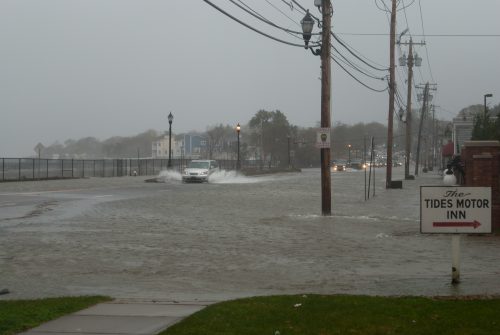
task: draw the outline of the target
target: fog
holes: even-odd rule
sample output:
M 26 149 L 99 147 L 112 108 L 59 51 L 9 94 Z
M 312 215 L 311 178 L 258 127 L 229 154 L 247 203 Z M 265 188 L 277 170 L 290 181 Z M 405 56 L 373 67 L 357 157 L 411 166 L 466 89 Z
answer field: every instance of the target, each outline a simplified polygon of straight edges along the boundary
M 34 147 L 39 141 L 46 146 L 66 140 L 92 136 L 102 140 L 114 136 L 132 136 L 151 128 L 161 132 L 168 129 L 167 114 L 174 114 L 173 132 L 202 131 L 212 124 L 246 124 L 259 109 L 281 110 L 293 125 L 314 127 L 320 118 L 320 59 L 303 48 L 282 44 L 260 35 L 233 21 L 202 1 L 74 0 L 0 0 L 0 157 L 35 156 Z M 500 68 L 496 64 L 500 49 L 500 24 L 496 16 L 500 11 L 500 2 L 494 0 L 466 1 L 400 0 L 397 34 L 407 28 L 416 42 L 425 38 L 426 47 L 414 47 L 423 60 L 422 68 L 415 69 L 415 84 L 431 82 L 439 84 L 433 98 L 439 118 L 450 119 L 461 109 L 470 105 L 483 103 L 483 94 L 492 93 L 489 104 L 498 104 Z M 384 6 L 381 1 L 336 0 L 334 6 L 332 30 L 359 54 L 382 67 L 389 66 L 388 14 L 376 7 Z M 375 121 L 387 124 L 388 94 L 373 92 L 361 85 L 334 63 L 332 67 L 332 122 L 354 123 Z M 297 6 L 289 7 L 282 1 L 272 0 L 268 2 L 245 2 L 253 9 L 280 26 L 300 31 L 300 21 L 304 15 Z M 302 44 L 301 40 L 277 30 L 251 17 L 228 1 L 213 0 L 218 6 L 260 30 L 290 42 Z M 362 82 L 378 90 L 387 87 L 386 82 L 372 79 L 350 69 Z M 397 82 L 404 100 L 406 88 L 404 68 L 398 68 Z M 298 1 L 316 16 L 320 15 L 311 0 Z M 337 43 L 338 50 L 351 61 L 357 60 Z M 378 77 L 388 74 L 373 71 Z

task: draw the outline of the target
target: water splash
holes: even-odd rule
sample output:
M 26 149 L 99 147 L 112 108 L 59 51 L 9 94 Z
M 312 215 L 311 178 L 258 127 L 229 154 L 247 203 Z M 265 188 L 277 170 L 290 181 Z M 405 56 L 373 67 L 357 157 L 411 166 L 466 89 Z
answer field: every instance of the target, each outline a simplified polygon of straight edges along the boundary
M 163 182 L 172 181 L 181 181 L 182 179 L 180 172 L 171 170 L 164 170 L 160 172 L 157 178 Z
M 215 172 L 209 176 L 209 183 L 220 184 L 245 184 L 262 182 L 266 178 L 260 177 L 251 177 L 245 176 L 233 170 L 229 171 L 224 170 L 220 170 Z
M 209 176 L 209 183 L 216 184 L 245 184 L 258 183 L 276 180 L 277 176 L 273 175 L 274 176 L 246 176 L 234 170 L 220 170 L 213 173 Z M 171 170 L 162 170 L 156 178 L 156 182 L 182 181 L 182 176 L 179 172 Z

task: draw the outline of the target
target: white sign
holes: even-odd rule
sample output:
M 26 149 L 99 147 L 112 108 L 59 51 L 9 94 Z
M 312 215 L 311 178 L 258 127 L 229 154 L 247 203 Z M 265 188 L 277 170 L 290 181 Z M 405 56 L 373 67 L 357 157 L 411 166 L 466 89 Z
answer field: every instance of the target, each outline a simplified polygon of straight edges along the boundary
M 330 148 L 330 128 L 321 128 L 317 131 L 317 135 L 316 146 L 318 148 Z
M 420 191 L 420 223 L 421 233 L 491 233 L 491 213 L 492 207 L 490 187 L 449 187 L 421 186 Z

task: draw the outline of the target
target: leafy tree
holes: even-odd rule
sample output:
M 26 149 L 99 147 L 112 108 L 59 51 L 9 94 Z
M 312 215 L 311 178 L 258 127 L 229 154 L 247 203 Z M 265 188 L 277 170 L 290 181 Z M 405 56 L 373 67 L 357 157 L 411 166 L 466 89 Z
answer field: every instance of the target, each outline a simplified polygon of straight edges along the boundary
M 493 107 L 491 111 L 488 109 L 484 110 L 484 105 L 476 105 L 480 107 L 477 107 L 474 116 L 472 136 L 472 140 L 500 140 L 500 122 L 499 118 L 500 108 L 500 104 Z M 496 119 L 492 119 L 492 115 L 496 115 Z
M 212 159 L 215 152 L 221 152 L 227 147 L 227 143 L 229 143 L 234 136 L 234 129 L 229 125 L 224 126 L 221 124 L 209 128 L 206 132 L 206 136 L 208 140 L 207 147 L 207 153 L 208 159 Z
M 251 131 L 249 141 L 261 154 L 262 159 L 268 163 L 268 164 L 277 163 L 282 166 L 288 165 L 288 137 L 292 135 L 292 128 L 284 114 L 280 110 L 272 111 L 259 110 L 249 122 L 249 127 Z

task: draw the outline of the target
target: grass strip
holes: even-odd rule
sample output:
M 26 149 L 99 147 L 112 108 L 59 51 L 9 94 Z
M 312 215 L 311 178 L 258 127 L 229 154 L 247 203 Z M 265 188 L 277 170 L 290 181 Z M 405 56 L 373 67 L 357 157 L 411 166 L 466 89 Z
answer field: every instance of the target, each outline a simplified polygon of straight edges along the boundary
M 50 298 L 31 300 L 0 300 L 0 335 L 6 335 L 15 334 L 35 327 L 43 323 L 57 318 L 83 309 L 98 303 L 111 300 L 111 298 L 102 296 L 82 296 L 78 297 L 72 297 Z
M 330 296 L 320 295 L 297 295 L 293 296 L 276 296 L 248 298 L 214 304 L 196 313 L 164 331 L 161 335 L 186 335 L 190 334 L 219 335 L 231 334 L 246 335 L 266 335 L 317 334 L 323 335 L 338 334 L 400 334 L 411 335 L 415 334 L 464 335 L 500 334 L 500 298 L 476 297 L 446 298 L 352 296 L 342 295 Z

